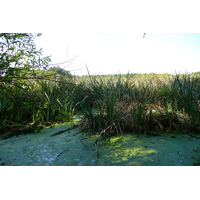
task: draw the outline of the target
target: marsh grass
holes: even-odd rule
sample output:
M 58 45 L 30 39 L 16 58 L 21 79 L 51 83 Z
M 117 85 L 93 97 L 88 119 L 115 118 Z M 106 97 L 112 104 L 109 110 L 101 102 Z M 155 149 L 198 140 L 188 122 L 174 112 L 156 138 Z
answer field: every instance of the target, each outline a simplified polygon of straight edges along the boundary
M 80 126 L 94 132 L 99 136 L 122 134 L 127 131 L 137 133 L 149 133 L 153 131 L 169 131 L 173 130 L 182 131 L 184 128 L 192 131 L 199 132 L 200 128 L 199 124 L 200 120 L 199 116 L 200 112 L 200 98 L 199 93 L 200 81 L 199 77 L 192 77 L 188 74 L 182 75 L 178 74 L 174 75 L 161 75 L 151 74 L 153 75 L 136 76 L 132 78 L 127 74 L 123 79 L 121 75 L 109 78 L 97 76 L 89 77 L 91 92 L 87 97 L 90 101 L 90 106 L 87 101 L 82 102 L 83 113 L 83 117 L 80 122 Z M 85 111 L 86 103 L 88 107 Z M 89 107 L 90 112 L 87 111 Z
M 180 102 L 182 102 L 183 111 L 188 115 L 191 125 L 193 129 L 198 130 L 200 126 L 200 81 L 199 77 L 195 76 L 196 77 L 191 77 L 190 74 L 185 75 L 181 78 L 180 79 L 180 75 L 177 74 L 175 80 L 176 81 L 178 86 L 179 86 L 179 91 L 178 95 L 179 95 Z
M 71 121 L 74 115 L 77 111 L 81 114 L 81 118 L 78 124 L 81 131 L 90 131 L 97 135 L 99 138 L 104 136 L 121 135 L 125 132 L 142 133 L 146 134 L 156 131 L 167 131 L 176 130 L 181 131 L 186 129 L 191 131 L 200 132 L 200 77 L 187 74 L 182 74 L 171 75 L 167 74 L 161 75 L 154 74 L 134 75 L 129 74 L 123 75 L 119 74 L 110 76 L 99 76 L 89 75 L 85 77 L 72 76 L 71 78 L 59 76 L 54 79 L 52 77 L 35 79 L 25 79 L 21 78 L 10 79 L 6 81 L 0 81 L 0 131 L 4 132 L 10 129 L 22 129 L 33 126 L 41 126 L 49 125 L 56 122 L 64 122 Z
M 64 122 L 72 120 L 76 106 L 77 106 L 76 97 L 76 86 L 73 80 L 65 79 L 66 80 L 60 79 L 56 81 L 41 79 L 36 80 L 24 79 L 18 77 L 10 81 L 4 82 L 0 82 L 0 87 L 1 91 L 0 98 L 0 128 L 1 132 L 4 132 L 10 130 L 20 129 L 24 130 L 26 128 L 49 125 L 56 122 Z

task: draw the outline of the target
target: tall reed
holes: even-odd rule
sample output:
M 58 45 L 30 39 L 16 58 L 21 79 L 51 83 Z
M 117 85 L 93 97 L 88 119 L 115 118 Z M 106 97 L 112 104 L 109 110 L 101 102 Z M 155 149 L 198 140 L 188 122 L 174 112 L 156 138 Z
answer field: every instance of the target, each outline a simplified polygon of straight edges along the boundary
M 109 76 L 95 76 L 89 75 L 86 77 L 56 77 L 56 80 L 48 79 L 15 79 L 7 81 L 0 81 L 0 130 L 5 131 L 9 128 L 14 128 L 25 127 L 35 125 L 47 125 L 56 122 L 71 121 L 77 109 L 83 114 L 78 126 L 83 130 L 89 130 L 95 132 L 98 136 L 107 135 L 122 134 L 127 131 L 132 132 L 141 133 L 153 131 L 166 131 L 175 129 L 180 130 L 187 129 L 199 132 L 200 128 L 200 77 L 187 74 L 182 75 L 178 74 L 174 75 L 158 75 L 154 74 L 138 75 L 131 76 L 130 74 L 123 75 L 122 74 Z
M 175 129 L 180 131 L 181 129 L 186 128 L 197 131 L 199 131 L 199 126 L 200 120 L 199 116 L 200 108 L 199 101 L 200 103 L 199 90 L 199 78 L 191 77 L 188 74 L 184 75 L 162 75 L 164 76 L 154 74 L 141 76 L 130 78 L 129 74 L 125 77 L 120 75 L 107 78 L 99 76 L 91 76 L 89 85 L 90 91 L 86 99 L 90 99 L 90 104 L 91 114 L 83 112 L 84 116 L 80 122 L 80 126 L 84 126 L 93 131 L 96 131 L 98 135 L 115 134 L 121 134 L 125 131 L 138 132 L 146 132 L 162 130 L 166 131 Z M 93 123 L 89 125 L 88 121 Z
M 10 81 L 12 82 L 5 82 L 1 81 L 0 84 L 1 93 L 0 94 L 0 127 L 1 133 L 9 129 L 16 129 L 23 128 L 40 125 L 47 125 L 55 122 L 59 122 L 70 121 L 74 114 L 74 110 L 77 105 L 76 96 L 76 84 L 75 84 L 67 79 L 63 80 L 52 81 L 52 80 L 35 79 L 30 80 L 29 78 L 25 79 L 17 78 Z
M 200 77 L 196 76 L 195 77 L 191 77 L 190 74 L 186 74 L 182 76 L 182 78 L 181 79 L 179 74 L 177 74 L 175 79 L 175 83 L 179 86 L 179 89 L 178 96 L 182 103 L 183 111 L 188 115 L 193 129 L 199 129 L 200 127 Z

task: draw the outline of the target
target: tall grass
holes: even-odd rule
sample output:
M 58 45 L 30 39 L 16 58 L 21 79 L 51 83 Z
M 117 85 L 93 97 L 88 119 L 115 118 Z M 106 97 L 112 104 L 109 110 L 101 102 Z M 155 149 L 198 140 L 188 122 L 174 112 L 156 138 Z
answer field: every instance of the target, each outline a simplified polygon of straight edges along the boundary
M 182 104 L 183 110 L 188 116 L 191 123 L 193 129 L 199 129 L 200 125 L 200 78 L 196 76 L 195 77 L 191 77 L 188 73 L 186 76 L 186 74 L 181 78 L 177 73 L 175 80 L 175 81 L 179 88 L 179 91 L 178 96 Z
M 181 131 L 184 129 L 200 132 L 200 77 L 187 74 L 182 75 L 178 74 L 174 75 L 159 75 L 155 74 L 137 75 L 132 76 L 129 74 L 123 75 L 118 75 L 108 76 L 93 76 L 89 75 L 85 77 L 58 77 L 53 81 L 50 79 L 15 79 L 7 82 L 3 81 L 0 82 L 0 131 L 6 131 L 10 128 L 25 128 L 30 126 L 47 125 L 57 122 L 64 122 L 72 120 L 73 116 L 77 110 L 82 113 L 82 117 L 79 123 L 80 129 L 96 133 L 99 137 L 109 135 L 121 135 L 127 131 L 137 133 L 148 133 L 152 131 L 169 131 L 175 129 Z
M 123 134 L 123 132 L 128 131 L 140 133 L 155 131 L 168 131 L 176 129 L 180 131 L 184 129 L 188 129 L 196 132 L 200 131 L 200 95 L 199 91 L 200 83 L 200 77 L 191 77 L 187 74 L 183 75 L 178 74 L 161 76 L 154 74 L 150 75 L 146 75 L 132 78 L 128 75 L 122 78 L 122 76 L 112 77 L 108 79 L 104 77 L 96 76 L 89 77 L 90 81 L 89 83 L 90 91 L 86 99 L 90 99 L 90 106 L 86 100 L 81 104 L 84 115 L 79 125 L 97 133 L 97 135 L 102 135 Z M 85 110 L 86 104 L 90 110 L 91 114 Z
M 17 129 L 22 128 L 22 129 L 40 125 L 48 125 L 57 122 L 64 122 L 72 120 L 74 113 L 74 111 L 78 104 L 77 100 L 76 85 L 73 80 L 60 80 L 56 81 L 39 79 L 40 80 L 21 79 L 16 79 L 11 82 L 0 82 L 0 88 L 1 92 L 0 97 L 0 131 L 3 132 L 9 130 Z

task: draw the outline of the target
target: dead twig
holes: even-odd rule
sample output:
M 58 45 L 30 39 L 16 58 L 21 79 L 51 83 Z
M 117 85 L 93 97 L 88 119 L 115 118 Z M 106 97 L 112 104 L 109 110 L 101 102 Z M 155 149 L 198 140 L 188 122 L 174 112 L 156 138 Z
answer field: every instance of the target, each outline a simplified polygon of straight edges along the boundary
M 62 154 L 67 151 L 70 151 L 68 150 L 64 150 L 55 157 L 58 157 Z
M 74 129 L 76 127 L 74 126 L 73 126 L 69 128 L 64 130 L 59 131 L 51 135 L 50 136 L 50 137 L 58 135 L 70 130 Z
M 200 137 L 194 136 L 189 133 L 186 132 L 186 134 L 190 136 L 191 137 L 198 139 L 200 139 Z
M 82 140 L 85 140 L 91 137 L 92 136 L 87 136 L 89 137 L 82 138 L 80 141 L 84 146 L 88 148 L 88 146 L 83 143 Z

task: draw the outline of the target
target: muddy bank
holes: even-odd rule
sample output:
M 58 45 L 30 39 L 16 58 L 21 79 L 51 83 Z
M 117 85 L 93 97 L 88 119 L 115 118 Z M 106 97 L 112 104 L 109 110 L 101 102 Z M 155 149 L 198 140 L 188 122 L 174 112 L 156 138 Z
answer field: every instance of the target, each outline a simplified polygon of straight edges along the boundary
M 75 129 L 66 131 L 62 133 L 52 136 L 54 134 L 60 131 L 65 130 L 71 126 L 70 124 L 65 124 L 51 128 L 45 128 L 38 133 L 34 133 L 25 135 L 14 136 L 8 139 L 0 140 L 0 165 L 3 166 L 117 166 L 192 166 L 195 160 L 191 159 L 191 155 L 195 155 L 191 148 L 200 147 L 200 140 L 191 137 L 187 135 L 174 133 L 161 134 L 161 136 L 156 136 L 134 135 L 129 133 L 125 134 L 123 138 L 119 137 L 114 137 L 107 141 L 101 140 L 97 148 L 94 144 L 96 138 L 94 136 L 85 140 L 82 140 L 86 146 L 83 145 L 80 140 L 85 137 L 83 134 L 74 135 L 78 131 Z

